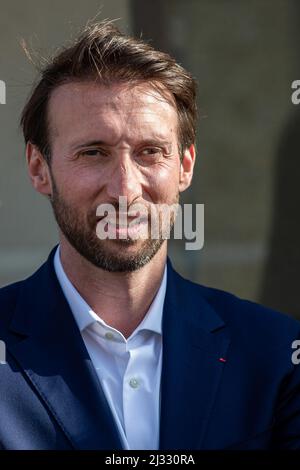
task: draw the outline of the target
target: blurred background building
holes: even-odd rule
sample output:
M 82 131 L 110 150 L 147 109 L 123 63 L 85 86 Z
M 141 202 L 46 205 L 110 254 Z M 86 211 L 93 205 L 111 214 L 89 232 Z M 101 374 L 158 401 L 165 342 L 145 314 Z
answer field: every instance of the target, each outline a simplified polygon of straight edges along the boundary
M 76 34 L 89 19 L 120 18 L 118 24 L 125 31 L 150 40 L 156 47 L 171 52 L 199 81 L 199 119 L 196 168 L 193 185 L 183 196 L 182 203 L 205 203 L 205 245 L 201 251 L 185 251 L 184 241 L 171 242 L 170 253 L 174 265 L 182 275 L 198 282 L 220 288 L 300 317 L 300 305 L 298 301 L 300 220 L 298 205 L 300 201 L 300 109 L 291 102 L 291 82 L 300 78 L 299 42 L 300 5 L 298 0 L 254 0 L 247 2 L 240 0 L 94 0 L 28 0 L 22 3 L 16 0 L 2 0 L 0 7 L 0 79 L 6 82 L 6 104 L 0 106 L 0 286 L 27 276 L 41 264 L 57 240 L 57 231 L 48 202 L 31 188 L 26 171 L 23 140 L 18 125 L 19 115 L 36 76 L 36 72 L 23 53 L 19 42 L 23 38 L 41 55 L 46 57 Z

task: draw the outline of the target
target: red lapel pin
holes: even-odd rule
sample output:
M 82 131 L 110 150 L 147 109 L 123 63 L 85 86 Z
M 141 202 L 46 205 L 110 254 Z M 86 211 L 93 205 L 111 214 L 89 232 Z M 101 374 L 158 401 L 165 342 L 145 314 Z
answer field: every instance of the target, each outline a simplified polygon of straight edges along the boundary
M 219 359 L 220 362 L 226 363 L 227 361 L 225 358 L 221 357 Z

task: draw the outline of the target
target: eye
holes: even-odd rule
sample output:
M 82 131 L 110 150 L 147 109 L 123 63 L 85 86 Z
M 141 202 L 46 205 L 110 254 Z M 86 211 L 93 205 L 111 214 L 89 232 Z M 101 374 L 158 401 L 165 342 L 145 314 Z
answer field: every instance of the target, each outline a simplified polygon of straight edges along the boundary
M 140 152 L 142 156 L 146 156 L 150 155 L 155 156 L 160 155 L 162 152 L 160 148 L 153 147 L 149 147 L 144 149 Z
M 108 155 L 101 149 L 87 149 L 80 152 L 81 157 L 82 156 L 93 157 L 103 156 L 101 157 L 106 156 Z

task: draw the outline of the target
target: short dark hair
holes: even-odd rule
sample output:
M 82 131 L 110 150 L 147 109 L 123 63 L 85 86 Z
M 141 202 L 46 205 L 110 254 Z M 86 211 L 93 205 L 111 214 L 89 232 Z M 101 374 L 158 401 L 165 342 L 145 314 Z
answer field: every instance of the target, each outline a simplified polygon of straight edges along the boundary
M 161 94 L 166 93 L 170 95 L 176 106 L 178 117 L 178 137 L 181 151 L 195 142 L 197 113 L 196 108 L 196 83 L 192 76 L 167 53 L 156 50 L 145 41 L 125 35 L 110 21 L 106 20 L 101 22 L 88 25 L 80 34 L 71 46 L 65 47 L 42 68 L 40 80 L 34 88 L 22 112 L 20 123 L 23 131 L 25 143 L 29 141 L 38 147 L 46 160 L 50 163 L 51 152 L 47 114 L 48 104 L 52 91 L 60 85 L 69 82 L 90 80 L 95 79 L 106 85 L 118 82 L 148 82 L 159 90 Z

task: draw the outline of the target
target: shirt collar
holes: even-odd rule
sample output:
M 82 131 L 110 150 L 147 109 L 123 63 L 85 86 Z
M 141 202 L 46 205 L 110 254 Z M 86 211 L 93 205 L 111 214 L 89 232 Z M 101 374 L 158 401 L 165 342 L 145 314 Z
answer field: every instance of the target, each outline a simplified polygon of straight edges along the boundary
M 96 314 L 82 297 L 73 285 L 67 276 L 63 268 L 60 258 L 59 245 L 54 256 L 54 266 L 57 277 L 63 292 L 72 312 L 78 327 L 81 332 L 87 328 L 92 324 L 97 322 L 107 328 L 111 327 Z M 145 316 L 131 336 L 142 330 L 146 330 L 161 334 L 162 334 L 162 322 L 163 308 L 166 290 L 167 280 L 167 263 L 164 269 L 163 277 L 159 288 Z

